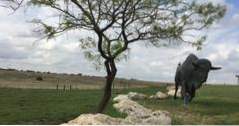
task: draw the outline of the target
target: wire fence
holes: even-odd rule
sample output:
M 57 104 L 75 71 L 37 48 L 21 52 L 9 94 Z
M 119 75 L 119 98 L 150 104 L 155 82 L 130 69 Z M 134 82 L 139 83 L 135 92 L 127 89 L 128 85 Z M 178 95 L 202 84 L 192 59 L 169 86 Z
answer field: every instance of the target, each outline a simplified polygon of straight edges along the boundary
M 103 84 L 105 83 L 94 83 L 96 84 L 88 83 L 82 83 L 72 82 L 69 80 L 62 81 L 56 80 L 55 82 L 39 81 L 17 81 L 19 82 L 13 81 L 0 81 L 0 88 L 11 88 L 28 89 L 51 89 L 62 90 L 66 91 L 67 90 L 84 89 L 103 89 L 105 85 Z M 141 86 L 130 85 L 132 84 L 126 83 L 114 83 L 112 87 L 114 89 L 127 89 L 131 87 L 139 87 Z

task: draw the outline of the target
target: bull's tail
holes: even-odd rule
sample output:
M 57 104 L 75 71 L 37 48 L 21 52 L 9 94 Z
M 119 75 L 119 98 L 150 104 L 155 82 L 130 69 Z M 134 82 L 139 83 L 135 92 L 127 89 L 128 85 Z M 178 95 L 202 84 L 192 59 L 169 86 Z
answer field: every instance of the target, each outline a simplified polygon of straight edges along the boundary
M 174 99 L 177 99 L 177 93 L 179 84 L 176 82 L 175 83 L 175 90 Z

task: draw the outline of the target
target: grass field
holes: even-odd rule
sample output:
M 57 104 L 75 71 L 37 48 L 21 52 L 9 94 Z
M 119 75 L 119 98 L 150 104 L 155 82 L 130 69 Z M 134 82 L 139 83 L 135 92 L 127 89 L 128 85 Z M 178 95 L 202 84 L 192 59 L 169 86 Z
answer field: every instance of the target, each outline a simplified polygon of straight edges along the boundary
M 60 91 L 48 89 L 16 89 L 0 88 L 0 124 L 60 124 L 72 119 L 78 116 L 82 113 L 87 113 L 94 112 L 102 92 L 99 90 L 84 90 Z M 193 101 L 188 108 L 184 108 L 180 99 L 176 100 L 176 101 L 171 98 L 164 100 L 143 100 L 139 101 L 139 103 L 152 109 L 157 109 L 166 110 L 170 112 L 173 118 L 173 124 L 239 124 L 239 86 L 204 86 L 197 94 L 196 98 Z M 130 89 L 114 90 L 114 96 L 117 93 L 126 93 L 130 91 L 135 91 L 143 93 L 150 95 L 156 93 L 158 90 L 165 91 L 165 87 L 150 87 L 148 88 L 140 88 Z M 106 113 L 112 116 L 117 117 L 124 117 L 125 115 L 117 112 L 112 106 L 112 101 L 107 109 Z
M 173 124 L 239 124 L 239 86 L 204 86 L 203 88 L 198 91 L 195 98 L 192 103 L 191 102 L 187 109 L 182 105 L 182 100 L 179 99 L 175 101 L 174 99 L 170 99 L 159 101 L 152 100 L 148 100 L 140 101 L 141 104 L 147 107 L 155 109 L 167 110 L 168 111 L 172 114 L 173 120 Z

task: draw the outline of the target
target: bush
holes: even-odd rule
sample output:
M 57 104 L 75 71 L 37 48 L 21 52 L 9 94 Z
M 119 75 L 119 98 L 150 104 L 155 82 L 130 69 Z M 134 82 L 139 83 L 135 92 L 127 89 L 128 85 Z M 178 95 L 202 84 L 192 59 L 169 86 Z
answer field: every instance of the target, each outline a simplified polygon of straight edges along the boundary
M 35 78 L 37 79 L 35 80 L 39 81 L 43 81 L 43 77 L 41 76 L 39 76 Z

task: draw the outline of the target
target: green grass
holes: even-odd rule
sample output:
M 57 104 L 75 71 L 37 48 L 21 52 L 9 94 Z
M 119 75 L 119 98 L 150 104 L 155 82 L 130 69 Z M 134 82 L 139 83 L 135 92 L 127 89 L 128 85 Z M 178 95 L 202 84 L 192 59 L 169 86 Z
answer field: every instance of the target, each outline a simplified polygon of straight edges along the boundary
M 90 113 L 95 112 L 98 103 L 102 95 L 102 91 L 98 90 L 85 90 L 61 91 L 54 90 L 32 89 L 14 89 L 0 88 L 0 124 L 60 124 L 68 121 L 78 116 L 83 113 Z M 189 106 L 188 108 L 183 107 L 182 101 L 181 99 L 175 100 L 171 98 L 164 100 L 140 100 L 139 103 L 149 108 L 154 109 L 168 110 L 173 118 L 173 124 L 239 124 L 239 86 L 205 86 L 197 92 L 197 96 Z M 158 90 L 165 91 L 165 88 L 161 87 L 152 87 L 150 88 L 143 88 L 123 90 L 118 90 L 113 93 L 114 96 L 119 93 L 126 93 L 130 91 L 134 91 L 144 93 L 150 95 L 156 93 Z M 110 102 L 107 109 L 106 114 L 116 117 L 125 117 L 125 114 L 118 113 L 112 106 L 112 102 Z
M 0 88 L 0 125 L 3 124 L 59 124 L 64 123 L 78 116 L 83 113 L 95 113 L 96 109 L 102 95 L 102 90 L 79 90 L 65 91 L 61 91 L 46 89 L 20 89 Z M 125 114 L 118 113 L 112 106 L 112 102 L 109 103 L 106 113 L 114 117 L 125 117 Z M 158 90 L 156 89 L 130 89 L 133 91 L 150 92 L 150 90 Z M 129 91 L 121 89 L 113 92 L 114 97 L 118 93 L 126 93 Z
M 174 100 L 175 99 L 171 98 L 164 100 L 149 100 L 139 101 L 141 104 L 145 106 L 153 109 L 157 109 L 166 110 L 170 112 L 172 117 L 173 117 L 173 124 L 239 124 L 239 86 L 205 86 L 199 90 L 198 91 L 196 95 L 197 95 L 190 104 L 187 108 L 183 106 L 182 102 L 184 102 L 180 99 Z
M 27 89 L 0 89 L 0 124 L 60 124 L 70 120 L 78 116 L 82 113 L 89 113 L 94 112 L 100 97 L 101 93 L 99 90 L 74 90 L 70 92 L 66 92 L 53 90 Z M 108 109 L 107 114 L 115 116 L 122 116 L 115 111 L 111 105 L 110 105 Z

